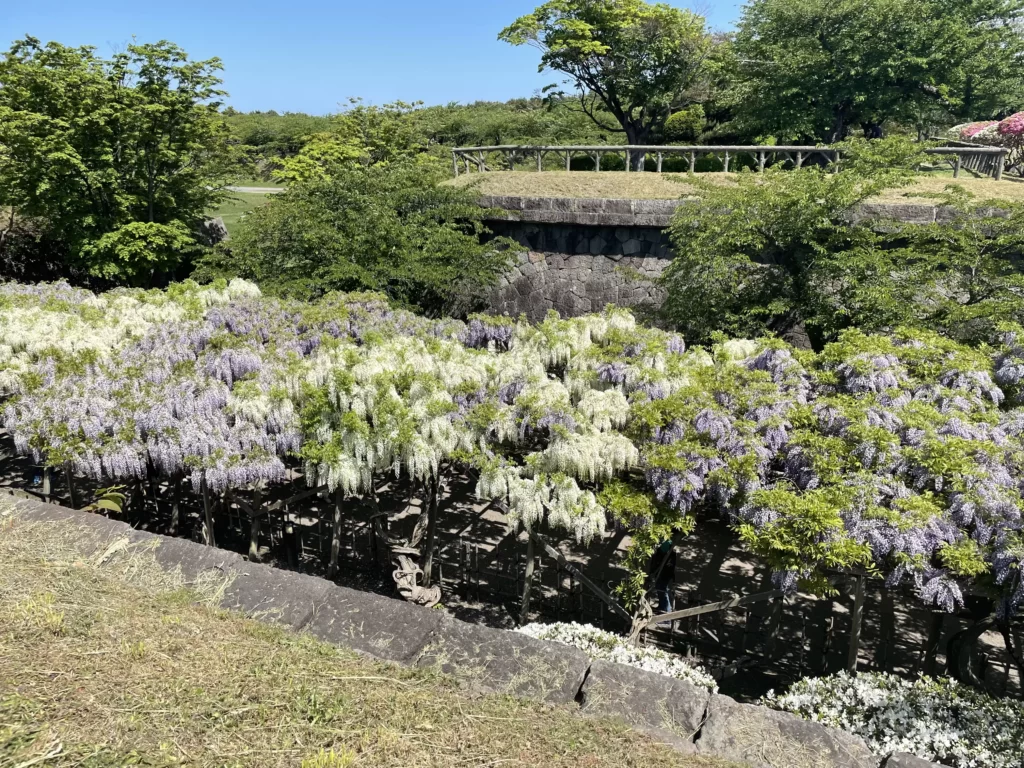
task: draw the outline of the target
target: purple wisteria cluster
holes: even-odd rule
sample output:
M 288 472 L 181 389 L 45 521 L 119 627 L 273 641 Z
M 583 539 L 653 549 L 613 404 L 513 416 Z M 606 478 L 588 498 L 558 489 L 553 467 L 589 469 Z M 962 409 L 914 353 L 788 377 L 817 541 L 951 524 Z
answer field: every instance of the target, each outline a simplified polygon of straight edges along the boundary
M 981 576 L 997 585 L 1002 613 L 1015 613 L 1024 601 L 1020 567 L 1024 554 L 1021 513 L 1024 487 L 1024 413 L 1007 408 L 1001 384 L 1015 385 L 1014 373 L 1022 358 L 1014 338 L 993 358 L 930 334 L 869 337 L 852 332 L 802 364 L 788 348 L 771 341 L 742 359 L 725 359 L 689 374 L 690 383 L 666 399 L 637 407 L 645 420 L 654 422 L 645 451 L 647 483 L 657 498 L 685 515 L 700 512 L 727 516 L 775 572 L 775 584 L 790 590 L 824 581 L 831 569 L 878 567 L 891 587 L 908 582 L 926 603 L 948 611 L 958 610 Z

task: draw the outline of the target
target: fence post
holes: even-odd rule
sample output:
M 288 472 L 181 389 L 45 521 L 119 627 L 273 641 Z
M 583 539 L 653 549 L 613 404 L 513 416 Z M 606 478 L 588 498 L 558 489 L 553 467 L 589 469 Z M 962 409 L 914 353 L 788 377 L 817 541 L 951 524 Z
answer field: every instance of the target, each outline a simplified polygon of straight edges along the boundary
M 542 164 L 543 156 L 541 151 L 537 149 L 536 156 L 536 167 L 538 172 L 542 171 Z
M 662 172 L 663 156 L 663 152 L 657 152 L 657 172 L 660 173 Z
M 954 168 L 953 178 L 955 179 L 959 178 L 960 173 L 962 164 L 962 157 L 959 153 L 955 155 Z
M 201 489 L 203 501 L 204 513 L 204 518 L 206 530 L 205 543 L 209 546 L 216 547 L 216 542 L 214 528 L 212 505 L 209 495 L 209 489 L 204 476 L 201 482 Z
M 330 558 L 328 570 L 328 577 L 332 577 L 337 573 L 338 567 L 338 561 L 341 545 L 341 531 L 343 491 L 340 487 L 335 490 L 335 496 L 332 521 L 332 532 Z
M 1006 157 L 1006 152 L 1001 152 L 996 163 L 994 178 L 998 181 L 1002 179 L 1005 167 Z
M 259 562 L 259 541 L 262 513 L 262 490 L 258 485 L 254 490 L 254 498 L 251 512 L 250 527 L 250 538 L 248 552 L 248 557 L 251 562 Z
M 723 162 L 724 168 L 724 172 L 727 173 L 729 172 L 730 160 L 730 154 L 727 149 L 724 153 L 724 158 Z
M 802 168 L 803 162 L 803 151 L 796 151 L 796 168 L 798 169 Z
M 854 578 L 854 605 L 851 617 L 851 625 L 850 642 L 847 671 L 852 674 L 856 674 L 858 661 L 864 602 L 864 577 L 857 574 Z
M 70 503 L 72 509 L 78 509 L 78 504 L 72 469 L 70 462 L 66 462 L 64 465 L 65 476 L 68 487 Z
M 536 559 L 534 542 L 532 537 L 528 537 L 524 583 L 521 608 L 519 622 L 521 626 L 527 622 L 530 601 L 530 597 L 534 576 L 534 572 Z
M 565 163 L 565 169 L 568 173 L 571 169 L 571 152 L 566 150 Z
M 696 153 L 695 151 L 690 151 L 689 156 L 689 164 L 688 173 L 695 173 Z
M 630 171 L 631 157 L 631 151 L 628 149 L 626 149 L 624 155 L 625 153 L 625 171 L 628 172 Z
M 766 164 L 766 154 L 763 150 L 758 152 L 758 172 L 764 172 Z
M 458 157 L 456 152 L 452 152 L 453 165 L 454 177 L 458 178 L 459 174 Z

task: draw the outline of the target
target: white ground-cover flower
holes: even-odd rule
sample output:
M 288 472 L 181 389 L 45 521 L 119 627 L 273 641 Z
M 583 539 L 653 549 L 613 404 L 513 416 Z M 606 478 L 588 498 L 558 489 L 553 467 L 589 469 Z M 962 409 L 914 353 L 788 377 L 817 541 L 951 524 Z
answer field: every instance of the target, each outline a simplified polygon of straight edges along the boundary
M 685 681 L 713 692 L 717 691 L 717 685 L 709 673 L 701 667 L 689 663 L 678 656 L 656 648 L 630 645 L 625 638 L 589 625 L 573 623 L 548 624 L 532 623 L 519 628 L 519 632 L 538 639 L 556 642 L 574 647 L 582 651 L 592 659 L 614 662 Z
M 764 701 L 769 705 L 863 737 L 872 751 L 881 756 L 903 751 L 956 768 L 1019 768 L 1024 762 L 1024 702 L 987 696 L 948 678 L 909 680 L 882 673 L 862 673 L 856 676 L 841 673 L 832 677 L 802 679 L 782 695 L 769 694 Z

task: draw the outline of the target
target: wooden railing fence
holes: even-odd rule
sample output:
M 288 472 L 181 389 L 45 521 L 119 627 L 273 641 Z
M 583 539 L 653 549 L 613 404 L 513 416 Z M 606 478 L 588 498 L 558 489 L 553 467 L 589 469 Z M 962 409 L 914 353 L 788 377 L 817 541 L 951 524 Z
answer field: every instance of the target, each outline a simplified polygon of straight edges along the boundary
M 809 163 L 833 167 L 836 171 L 841 168 L 842 150 L 823 146 L 748 145 L 654 146 L 629 145 L 577 146 L 545 146 L 498 145 L 456 148 L 452 150 L 453 172 L 457 178 L 461 173 L 516 170 L 525 163 L 542 171 L 549 156 L 558 157 L 566 172 L 572 170 L 574 158 L 583 157 L 592 159 L 594 171 L 601 171 L 602 157 L 623 157 L 625 171 L 636 170 L 636 166 L 651 158 L 658 173 L 662 172 L 666 158 L 679 156 L 685 163 L 686 172 L 695 171 L 698 161 L 709 157 L 717 159 L 726 174 L 749 158 L 751 168 L 761 172 L 767 167 L 779 165 L 789 168 L 800 168 Z M 973 146 L 949 146 L 925 149 L 926 154 L 948 158 L 956 179 L 963 169 L 1001 180 L 1009 152 L 1007 148 Z

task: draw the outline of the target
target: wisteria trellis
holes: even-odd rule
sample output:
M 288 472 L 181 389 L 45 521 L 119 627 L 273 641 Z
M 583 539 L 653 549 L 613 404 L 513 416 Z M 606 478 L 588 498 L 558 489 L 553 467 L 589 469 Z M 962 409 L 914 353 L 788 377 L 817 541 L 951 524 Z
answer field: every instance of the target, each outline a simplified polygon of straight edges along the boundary
M 736 340 L 688 350 L 678 335 L 640 326 L 624 309 L 534 324 L 508 319 L 430 320 L 391 307 L 378 295 L 333 295 L 314 305 L 263 298 L 253 284 L 234 281 L 209 287 L 185 283 L 163 292 L 116 291 L 98 295 L 64 285 L 0 285 L 0 387 L 6 399 L 2 418 L 19 451 L 101 482 L 125 482 L 151 475 L 186 479 L 215 493 L 284 480 L 286 456 L 301 457 L 307 480 L 351 496 L 365 494 L 386 474 L 409 483 L 468 468 L 479 475 L 478 496 L 503 501 L 513 524 L 532 527 L 544 522 L 587 542 L 613 524 L 637 534 L 656 524 L 683 531 L 705 516 L 726 517 L 746 544 L 770 566 L 781 589 L 822 589 L 835 570 L 854 569 L 882 574 L 890 584 L 910 583 L 924 602 L 952 612 L 971 590 L 993 593 L 1003 618 L 1018 612 L 1024 597 L 1020 566 L 1024 551 L 1021 520 L 1024 440 L 1024 332 L 1009 327 L 990 349 L 969 349 L 933 334 L 902 332 L 880 337 L 850 332 L 817 355 L 795 351 L 778 340 Z M 623 596 L 634 603 L 643 591 L 640 579 Z M 651 547 L 651 536 L 633 536 L 639 547 Z

